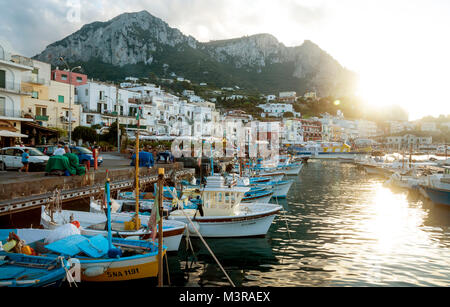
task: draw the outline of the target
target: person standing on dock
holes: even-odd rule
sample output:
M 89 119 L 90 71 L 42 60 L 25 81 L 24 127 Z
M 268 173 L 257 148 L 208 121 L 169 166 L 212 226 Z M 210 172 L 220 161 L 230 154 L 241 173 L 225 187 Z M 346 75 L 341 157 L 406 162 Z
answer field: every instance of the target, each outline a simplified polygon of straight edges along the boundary
M 29 165 L 29 149 L 25 149 L 22 155 L 22 161 L 23 167 L 19 170 L 20 172 L 25 171 L 27 173 L 28 173 Z
M 63 155 L 66 153 L 64 149 L 63 149 L 61 144 L 58 144 L 58 148 L 55 150 L 53 155 L 55 156 L 60 155 L 62 156 Z

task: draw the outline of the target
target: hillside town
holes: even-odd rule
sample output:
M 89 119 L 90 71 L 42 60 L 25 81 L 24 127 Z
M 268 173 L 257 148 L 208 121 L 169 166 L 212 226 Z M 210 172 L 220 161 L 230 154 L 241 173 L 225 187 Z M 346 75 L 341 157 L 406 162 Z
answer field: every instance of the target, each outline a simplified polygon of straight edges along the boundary
M 64 139 L 68 140 L 67 130 L 73 132 L 78 126 L 93 127 L 100 134 L 106 133 L 112 125 L 118 121 L 124 138 L 134 137 L 138 126 L 136 114 L 140 113 L 140 135 L 149 140 L 172 140 L 180 136 L 189 136 L 199 138 L 218 136 L 216 128 L 225 122 L 245 125 L 249 123 L 270 122 L 278 123 L 280 128 L 280 142 L 284 145 L 299 145 L 309 142 L 335 142 L 346 143 L 353 147 L 360 148 L 382 146 L 384 150 L 410 149 L 412 144 L 415 151 L 437 151 L 444 145 L 433 142 L 432 133 L 440 132 L 436 122 L 387 121 L 383 127 L 372 121 L 346 119 L 344 114 L 340 111 L 335 114 L 323 114 L 319 116 L 306 118 L 294 110 L 293 104 L 300 98 L 318 100 L 316 92 L 307 92 L 300 96 L 295 92 L 281 92 L 277 95 L 260 95 L 267 102 L 255 106 L 261 110 L 260 120 L 241 110 L 220 110 L 215 106 L 216 98 L 207 100 L 197 95 L 194 90 L 185 90 L 177 95 L 164 91 L 162 87 L 131 76 L 119 84 L 97 81 L 82 73 L 82 67 L 71 68 L 61 58 L 64 68 L 57 67 L 53 70 L 50 64 L 22 56 L 9 54 L 0 47 L 0 142 L 2 147 L 24 144 L 31 146 L 44 145 Z M 227 100 L 246 99 L 246 96 L 233 93 L 240 87 L 236 86 L 213 91 L 217 95 Z M 161 81 L 170 83 L 191 81 L 172 74 L 174 78 Z M 440 126 L 449 129 L 450 121 Z M 207 86 L 206 82 L 199 85 L 203 87 Z M 234 134 L 228 133 L 227 139 Z
M 276 294 L 274 288 L 315 287 L 450 287 L 450 104 L 445 102 L 446 51 L 438 27 L 422 30 L 444 16 L 444 4 L 435 5 L 440 14 L 427 21 L 431 5 L 363 5 L 353 0 L 337 5 L 328 1 L 212 1 L 137 1 L 78 0 L 72 1 L 11 1 L 2 6 L 0 29 L 0 287 L 48 287 L 93 289 L 99 298 L 121 298 L 120 290 L 100 297 L 98 289 L 144 288 L 148 295 L 155 286 L 164 303 L 279 302 L 290 294 Z

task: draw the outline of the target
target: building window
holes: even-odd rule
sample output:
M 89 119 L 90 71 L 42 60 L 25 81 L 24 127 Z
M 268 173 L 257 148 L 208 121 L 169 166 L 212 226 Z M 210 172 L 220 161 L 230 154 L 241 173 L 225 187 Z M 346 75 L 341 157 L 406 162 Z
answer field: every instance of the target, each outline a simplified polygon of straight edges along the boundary
M 6 114 L 5 106 L 6 102 L 5 104 L 6 101 L 4 97 L 0 97 L 0 116 L 5 116 Z
M 58 102 L 60 103 L 64 103 L 64 96 L 60 95 L 58 95 Z
M 39 116 L 47 116 L 47 108 L 43 107 L 36 107 L 36 115 Z
M 81 83 L 83 81 L 82 77 L 76 77 L 76 81 L 79 83 Z
M 88 96 L 89 91 L 88 90 L 86 87 L 85 92 L 85 96 Z
M 33 91 L 32 94 L 32 98 L 38 99 L 39 97 L 39 93 L 37 91 Z
M 6 88 L 6 71 L 2 70 L 0 70 L 0 88 Z
M 62 73 L 61 78 L 63 81 L 67 81 L 68 77 L 68 75 L 64 74 L 63 75 Z

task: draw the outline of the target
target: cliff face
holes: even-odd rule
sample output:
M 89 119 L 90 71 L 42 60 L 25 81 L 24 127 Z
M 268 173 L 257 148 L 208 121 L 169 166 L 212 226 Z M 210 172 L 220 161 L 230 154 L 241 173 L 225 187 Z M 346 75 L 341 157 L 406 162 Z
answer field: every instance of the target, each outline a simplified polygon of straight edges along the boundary
M 191 36 L 186 36 L 177 29 L 169 27 L 167 23 L 145 11 L 135 13 L 125 13 L 105 22 L 95 22 L 84 26 L 78 31 L 60 41 L 51 44 L 35 58 L 39 60 L 49 62 L 56 66 L 61 65 L 58 57 L 62 56 L 70 62 L 85 63 L 94 61 L 118 67 L 119 72 L 116 76 L 130 72 L 130 65 L 142 66 L 134 72 L 139 73 L 154 71 L 163 73 L 168 68 L 193 80 L 209 81 L 203 73 L 212 73 L 219 80 L 255 88 L 263 92 L 267 90 L 285 90 L 290 89 L 299 91 L 303 89 L 316 90 L 322 95 L 345 94 L 353 82 L 354 74 L 342 67 L 338 62 L 312 42 L 308 41 L 297 47 L 286 47 L 270 34 L 261 34 L 234 39 L 201 43 Z M 292 84 L 299 84 L 298 88 L 292 88 Z M 93 71 L 94 77 L 97 72 Z

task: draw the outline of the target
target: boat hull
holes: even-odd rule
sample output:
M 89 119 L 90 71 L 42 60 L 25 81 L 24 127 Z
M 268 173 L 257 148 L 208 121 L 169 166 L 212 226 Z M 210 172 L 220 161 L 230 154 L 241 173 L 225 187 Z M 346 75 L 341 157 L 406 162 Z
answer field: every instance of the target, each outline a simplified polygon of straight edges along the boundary
M 448 190 L 439 189 L 435 188 L 427 187 L 429 186 L 420 185 L 420 186 L 424 191 L 426 193 L 427 197 L 431 199 L 434 203 L 439 204 L 450 206 L 450 191 Z
M 273 197 L 280 198 L 286 198 L 289 191 L 293 183 L 293 181 L 291 180 L 284 183 L 274 185 L 273 191 L 274 191 Z
M 272 191 L 271 193 L 267 193 L 267 195 L 263 196 L 250 196 L 244 200 L 244 198 L 241 202 L 241 203 L 246 204 L 261 203 L 265 203 L 263 204 L 269 203 L 269 202 L 272 197 L 274 193 Z
M 212 238 L 250 237 L 257 237 L 266 235 L 276 215 L 282 209 L 280 206 L 270 205 L 243 205 L 241 206 L 251 208 L 255 206 L 261 206 L 264 208 L 269 208 L 269 210 L 262 210 L 257 213 L 253 213 L 248 215 L 244 214 L 233 216 L 200 217 L 192 218 L 192 220 L 197 229 L 203 237 Z M 190 236 L 196 237 L 199 236 L 186 217 L 181 215 L 176 217 L 172 216 L 170 218 L 182 221 L 188 224 L 187 230 Z
M 303 167 L 303 164 L 299 164 L 299 165 L 287 167 L 283 168 L 283 172 L 284 172 L 289 176 L 294 176 L 299 174 Z
M 157 255 L 147 255 L 149 256 L 138 257 L 127 257 L 127 259 L 121 260 L 116 260 L 112 261 L 108 259 L 104 260 L 98 260 L 80 259 L 81 269 L 81 278 L 82 282 L 112 282 L 125 281 L 155 277 L 158 275 L 158 262 Z M 88 270 L 96 270 L 101 271 L 102 268 L 104 272 L 96 276 L 88 276 Z

